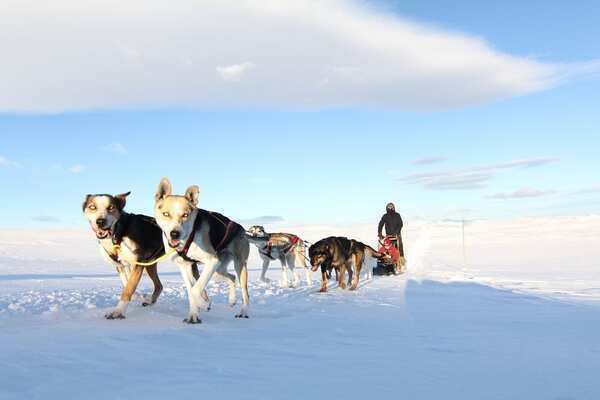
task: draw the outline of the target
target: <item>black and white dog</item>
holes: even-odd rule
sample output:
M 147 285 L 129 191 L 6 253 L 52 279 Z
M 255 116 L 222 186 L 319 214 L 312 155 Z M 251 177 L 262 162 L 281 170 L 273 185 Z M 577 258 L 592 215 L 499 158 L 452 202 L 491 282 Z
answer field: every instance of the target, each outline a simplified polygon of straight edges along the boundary
M 171 184 L 167 178 L 162 178 L 155 196 L 154 213 L 159 226 L 162 230 L 165 247 L 177 250 L 171 259 L 179 266 L 187 291 L 189 303 L 189 315 L 184 321 L 188 323 L 200 323 L 199 309 L 206 301 L 203 294 L 209 281 L 214 274 L 229 284 L 229 303 L 232 307 L 236 302 L 235 276 L 227 272 L 227 266 L 232 261 L 241 286 L 242 296 L 242 307 L 236 318 L 247 318 L 249 306 L 247 259 L 249 255 L 249 244 L 243 227 L 220 214 L 197 208 L 199 193 L 198 186 L 190 186 L 184 195 L 173 195 Z M 198 279 L 194 278 L 193 269 L 197 262 L 203 265 L 203 269 Z
M 107 262 L 116 267 L 122 283 L 123 289 L 120 300 L 114 310 L 106 314 L 106 319 L 120 319 L 125 318 L 126 309 L 140 281 L 144 268 L 154 284 L 154 290 L 151 296 L 143 299 L 143 306 L 154 304 L 157 300 L 163 288 L 157 273 L 157 263 L 141 267 L 138 263 L 150 262 L 164 255 L 164 248 L 161 231 L 153 218 L 143 215 L 129 214 L 124 211 L 126 199 L 130 192 L 118 195 L 98 194 L 88 194 L 83 203 L 83 211 L 98 241 L 100 252 Z
M 263 261 L 262 272 L 260 278 L 261 281 L 268 282 L 266 275 L 270 262 L 276 260 L 280 261 L 282 268 L 282 272 L 281 287 L 289 287 L 289 281 L 288 270 L 292 275 L 292 286 L 297 286 L 299 282 L 299 277 L 295 270 L 296 265 L 302 265 L 306 272 L 306 281 L 308 285 L 312 284 L 311 272 L 305 262 L 306 258 L 305 254 L 306 250 L 305 242 L 297 236 L 289 233 L 267 233 L 263 226 L 256 225 L 249 228 L 247 232 L 248 240 L 257 247 L 260 256 Z

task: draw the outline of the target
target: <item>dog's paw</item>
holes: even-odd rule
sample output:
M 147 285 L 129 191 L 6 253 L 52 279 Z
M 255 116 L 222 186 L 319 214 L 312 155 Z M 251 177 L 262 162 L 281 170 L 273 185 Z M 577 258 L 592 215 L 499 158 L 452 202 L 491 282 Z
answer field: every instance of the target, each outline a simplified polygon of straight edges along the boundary
M 142 296 L 141 300 L 142 300 L 141 306 L 142 305 L 143 307 L 147 307 L 152 305 L 155 304 L 155 301 L 153 301 L 152 296 Z
M 207 303 L 205 300 L 204 304 L 200 305 L 202 308 L 202 310 L 207 312 L 211 310 L 212 306 L 212 301 L 208 301 Z
M 196 314 L 190 314 L 188 317 L 183 320 L 184 323 L 191 324 L 199 324 L 202 322 L 198 315 Z
M 109 320 L 120 319 L 125 319 L 125 315 L 119 310 L 115 310 L 105 314 L 105 318 Z
M 268 284 L 272 282 L 271 281 L 270 279 L 265 277 L 266 278 L 260 278 L 259 280 L 260 282 Z

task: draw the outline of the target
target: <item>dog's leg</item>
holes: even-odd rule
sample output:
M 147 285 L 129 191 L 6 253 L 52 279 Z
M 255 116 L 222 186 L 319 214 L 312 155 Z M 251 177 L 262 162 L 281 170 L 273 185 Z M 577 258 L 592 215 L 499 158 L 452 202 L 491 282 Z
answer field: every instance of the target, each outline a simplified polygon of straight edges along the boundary
M 188 276 L 188 278 L 191 283 L 192 287 L 194 285 L 199 278 L 200 275 L 197 263 L 193 263 L 191 269 L 187 270 Z M 205 311 L 210 311 L 212 305 L 212 301 L 210 299 L 206 290 L 204 290 L 201 295 L 202 299 L 205 303 L 206 304 Z
M 323 267 L 322 269 L 322 280 L 320 290 L 321 293 L 327 292 L 327 282 L 329 278 L 328 277 L 327 272 Z
M 132 269 L 132 264 L 126 261 L 125 260 L 123 263 L 123 268 L 126 279 L 127 283 L 132 275 L 133 267 Z M 135 300 L 139 300 L 144 301 L 144 296 L 136 292 L 132 293 L 132 298 Z M 136 264 L 134 263 L 133 263 L 134 266 Z
M 124 319 L 127 307 L 130 301 L 132 296 L 135 292 L 141 278 L 142 274 L 144 268 L 140 266 L 136 266 L 133 270 L 123 291 L 121 295 L 121 298 L 115 309 L 111 312 L 108 313 L 104 316 L 108 319 Z
M 189 277 L 193 277 L 193 264 L 182 260 L 176 260 L 176 262 L 179 266 L 181 275 L 185 285 L 188 297 L 189 307 L 188 317 L 184 319 L 184 322 L 191 324 L 196 324 L 201 323 L 198 313 L 198 304 L 196 298 L 192 292 L 193 284 Z
M 236 293 L 235 279 L 235 275 L 231 274 L 227 272 L 227 265 L 222 265 L 219 269 L 215 271 L 216 275 L 215 277 L 227 283 L 228 285 L 228 303 L 230 307 L 234 307 L 237 302 Z
M 148 275 L 152 281 L 154 286 L 154 290 L 151 296 L 150 301 L 146 300 L 141 304 L 144 306 L 148 306 L 156 303 L 163 289 L 163 287 L 158 275 L 157 270 L 157 264 L 152 264 L 154 265 L 146 266 L 146 271 Z
M 304 268 L 305 272 L 305 276 L 306 282 L 308 286 L 312 286 L 312 278 L 311 269 L 307 266 L 305 257 L 304 256 L 304 251 L 299 248 L 294 252 L 297 262 L 297 266 L 298 264 L 300 265 Z
M 283 288 L 287 288 L 289 287 L 288 266 L 287 264 L 285 255 L 280 255 L 279 259 L 282 267 L 282 276 L 281 280 L 280 285 Z
M 352 259 L 346 263 L 346 269 L 348 273 L 347 286 L 350 286 L 353 280 L 354 274 L 353 267 L 352 263 L 353 265 Z
M 123 288 L 125 288 L 127 284 L 127 277 L 125 273 L 125 268 L 123 265 L 119 264 L 116 267 L 117 272 L 122 283 Z
M 215 272 L 219 267 L 222 262 L 216 258 L 205 264 L 203 269 L 200 274 L 199 279 L 195 282 L 191 288 L 191 294 L 195 299 L 197 305 L 204 305 L 204 308 L 207 308 L 208 306 L 203 297 L 203 292 L 205 292 L 207 286 L 209 281 Z
M 260 281 L 267 283 L 271 281 L 267 278 L 266 277 L 266 273 L 268 269 L 270 262 L 270 260 L 266 257 L 262 257 L 263 259 L 263 263 L 262 270 L 260 278 Z
M 342 263 L 339 268 L 338 275 L 338 285 L 341 289 L 345 289 L 346 287 L 345 278 L 347 266 L 346 263 Z
M 362 264 L 364 260 L 364 253 L 363 255 L 359 255 L 355 254 L 352 258 L 352 262 L 354 267 L 354 277 L 351 285 L 350 290 L 355 290 L 357 289 L 360 278 L 360 274 L 362 266 Z
M 296 261 L 296 256 L 294 252 L 291 252 L 286 255 L 287 263 L 293 279 L 292 283 L 292 287 L 297 287 L 300 281 L 300 280 L 295 268 L 296 266 L 295 259 Z
M 238 318 L 248 318 L 249 304 L 248 279 L 247 260 L 242 260 L 234 257 L 234 267 L 239 278 L 242 295 L 242 305 L 240 311 L 241 312 L 234 317 Z

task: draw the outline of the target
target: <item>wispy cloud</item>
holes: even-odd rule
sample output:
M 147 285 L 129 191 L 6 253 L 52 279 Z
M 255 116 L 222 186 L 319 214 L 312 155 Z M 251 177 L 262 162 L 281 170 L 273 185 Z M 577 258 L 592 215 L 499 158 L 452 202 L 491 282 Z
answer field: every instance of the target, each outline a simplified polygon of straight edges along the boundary
M 244 63 L 225 66 L 217 66 L 216 69 L 217 72 L 221 77 L 224 81 L 233 82 L 240 82 L 243 76 L 246 72 L 255 67 L 255 65 L 251 62 L 242 62 Z
M 438 163 L 443 162 L 448 160 L 447 157 L 443 156 L 427 156 L 429 157 L 424 157 L 416 159 L 412 161 L 412 164 L 417 165 L 425 165 Z
M 128 154 L 127 148 L 121 143 L 119 142 L 114 142 L 102 147 L 102 150 L 110 152 L 117 154 L 124 155 Z
M 600 193 L 600 183 L 597 184 L 582 188 L 573 192 L 572 194 L 578 195 L 583 194 L 589 194 Z
M 68 172 L 69 171 L 73 173 L 80 173 L 84 171 L 85 171 L 86 168 L 85 165 L 80 164 L 76 164 L 68 168 Z
M 556 193 L 556 191 L 552 190 L 543 191 L 525 187 L 517 190 L 513 192 L 503 193 L 498 193 L 486 196 L 484 198 L 491 199 L 497 199 L 504 200 L 513 199 L 517 199 L 534 198 L 548 196 Z
M 312 0 L 218 0 L 171 2 L 123 1 L 111 0 L 81 3 L 73 0 L 55 0 L 28 7 L 21 1 L 2 2 L 1 14 L 12 23 L 0 25 L 0 52 L 12 56 L 3 58 L 0 74 L 0 86 L 7 95 L 0 95 L 0 111 L 33 112 L 52 112 L 106 108 L 174 106 L 241 106 L 297 108 L 348 107 L 363 106 L 405 110 L 437 110 L 484 103 L 547 89 L 575 76 L 588 75 L 600 69 L 599 63 L 594 61 L 573 65 L 547 63 L 502 52 L 481 38 L 465 33 L 446 31 L 379 9 L 374 2 L 357 0 L 316 1 Z M 156 24 L 156 14 L 172 16 Z M 70 24 L 56 24 L 65 15 L 69 16 Z M 119 8 L 119 13 L 106 14 L 106 8 Z M 28 26 L 27 36 L 20 32 L 21 26 Z M 248 79 L 249 85 L 230 84 Z M 92 41 L 94 52 L 86 51 Z
M 279 216 L 259 216 L 261 217 L 257 217 L 249 219 L 245 219 L 238 221 L 243 225 L 247 226 L 256 225 L 266 225 L 284 222 L 285 220 L 283 217 Z
M 545 165 L 559 161 L 559 158 L 553 157 L 537 157 L 539 158 L 522 159 L 499 163 L 483 165 L 468 168 L 459 170 L 455 170 L 410 174 L 400 178 L 399 181 L 409 184 L 419 184 L 426 189 L 439 190 L 471 190 L 482 189 L 486 187 L 488 182 L 494 177 L 496 172 L 503 170 L 518 168 L 531 168 Z
M 34 221 L 38 222 L 51 223 L 55 223 L 60 222 L 60 219 L 53 216 L 42 215 L 38 216 L 35 216 L 31 218 Z
M 2 156 L 0 156 L 0 167 L 18 167 L 19 165 L 18 163 Z

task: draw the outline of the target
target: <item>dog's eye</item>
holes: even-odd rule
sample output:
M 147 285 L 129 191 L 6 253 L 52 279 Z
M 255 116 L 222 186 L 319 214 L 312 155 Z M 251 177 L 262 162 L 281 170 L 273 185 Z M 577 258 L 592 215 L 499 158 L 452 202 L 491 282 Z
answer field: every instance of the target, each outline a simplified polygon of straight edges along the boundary
M 95 211 L 96 210 L 96 206 L 92 204 L 88 206 L 88 209 L 92 211 Z
M 170 213 L 168 212 L 163 212 L 163 216 L 167 218 L 171 217 L 170 216 Z
M 111 205 L 106 209 L 110 212 L 111 212 L 116 208 L 112 205 Z
M 188 213 L 184 213 L 182 216 L 183 219 L 187 219 L 189 215 Z

